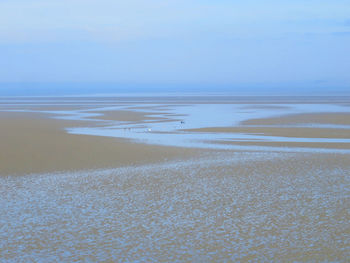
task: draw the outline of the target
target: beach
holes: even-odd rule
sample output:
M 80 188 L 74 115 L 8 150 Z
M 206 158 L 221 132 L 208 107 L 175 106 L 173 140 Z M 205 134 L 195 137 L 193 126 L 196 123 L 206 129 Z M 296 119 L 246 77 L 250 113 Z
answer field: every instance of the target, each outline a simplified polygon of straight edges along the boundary
M 0 99 L 0 210 L 0 261 L 11 262 L 25 258 L 34 261 L 167 262 L 171 261 L 192 262 L 262 261 L 268 262 L 321 261 L 346 262 L 350 255 L 350 201 L 350 108 L 346 98 L 292 97 L 251 98 L 209 97 L 175 97 L 62 98 L 38 98 Z
M 195 150 L 189 149 L 183 149 L 181 150 L 174 148 L 137 144 L 124 139 L 100 137 L 80 135 L 74 135 L 66 133 L 64 128 L 72 125 L 72 121 L 56 120 L 51 119 L 40 114 L 30 113 L 0 113 L 1 130 L 0 134 L 1 144 L 0 158 L 1 162 L 0 176 L 13 175 L 24 175 L 34 173 L 39 173 L 61 171 L 72 171 L 88 169 L 108 168 L 129 165 L 143 164 L 151 162 L 157 162 L 171 158 L 184 157 L 192 155 Z

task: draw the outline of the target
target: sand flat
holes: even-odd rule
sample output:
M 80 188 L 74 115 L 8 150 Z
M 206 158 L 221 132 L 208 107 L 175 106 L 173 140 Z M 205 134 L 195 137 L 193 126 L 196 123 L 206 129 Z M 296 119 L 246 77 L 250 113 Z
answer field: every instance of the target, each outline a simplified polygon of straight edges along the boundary
M 271 146 L 271 151 L 278 152 L 282 152 L 288 149 L 288 151 L 293 152 L 297 152 L 303 149 L 309 149 L 307 150 L 314 149 L 316 153 L 319 150 L 344 150 L 348 151 L 350 148 L 350 143 L 337 143 L 321 142 L 323 143 L 315 142 L 285 142 L 263 141 L 237 141 L 223 140 L 219 142 L 213 142 L 211 143 L 221 144 L 227 146 L 227 145 L 238 146 L 243 146 L 246 148 L 241 148 L 237 147 L 236 149 L 243 151 L 245 150 L 248 151 L 253 148 L 257 151 L 268 151 Z M 260 147 L 267 147 L 265 148 L 258 148 Z
M 141 122 L 145 121 L 146 120 L 166 120 L 166 118 L 154 117 L 152 117 L 152 115 L 156 115 L 156 113 L 150 112 L 139 112 L 124 110 L 118 110 L 114 111 L 94 111 L 94 113 L 98 113 L 102 115 L 93 118 L 105 120 L 120 121 Z
M 350 138 L 350 133 L 348 129 L 320 128 L 291 127 L 213 127 L 209 128 L 195 129 L 186 130 L 184 131 L 195 132 L 202 132 L 225 133 L 239 133 L 258 134 L 262 134 L 266 136 L 278 136 L 298 138 Z
M 348 124 L 344 113 L 331 113 L 329 118 L 318 117 L 333 127 L 296 127 L 291 124 L 270 124 L 261 116 L 261 124 L 254 127 L 232 122 L 232 112 L 240 118 L 265 111 L 269 114 L 284 112 L 290 106 L 264 104 L 221 107 L 201 101 L 202 107 L 192 107 L 166 103 L 153 106 L 130 103 L 111 111 L 98 110 L 101 106 L 91 101 L 87 107 L 63 106 L 30 106 L 37 112 L 0 112 L 0 176 L 0 196 L 0 257 L 0 261 L 17 262 L 24 258 L 31 261 L 62 262 L 85 261 L 124 262 L 236 262 L 255 261 L 346 262 L 350 256 L 349 246 L 350 240 L 349 188 L 350 160 L 349 143 L 327 143 L 328 139 L 349 140 L 349 129 L 336 126 Z M 189 131 L 194 139 L 208 140 L 200 149 L 188 141 L 177 141 L 178 136 L 186 135 Z M 74 128 L 97 130 L 97 136 L 67 133 Z M 236 134 L 258 134 L 262 137 L 243 137 L 249 141 L 232 141 Z M 291 138 L 293 142 L 261 141 L 272 136 Z M 302 124 L 313 124 L 314 114 L 302 116 Z M 220 140 L 213 141 L 214 147 L 208 149 L 212 135 L 223 134 Z M 165 135 L 163 145 L 156 145 L 161 134 L 163 128 Z M 184 147 L 168 147 L 169 137 L 173 146 L 181 142 Z M 235 147 L 220 151 L 218 144 Z M 150 112 L 157 112 L 156 120 L 147 117 Z M 323 143 L 311 143 L 314 138 L 324 138 Z M 143 125 L 120 126 L 131 121 Z M 147 142 L 135 139 L 149 137 L 155 139 Z M 27 109 L 27 106 L 18 104 L 16 109 Z M 162 117 L 173 119 L 173 123 L 163 121 Z M 106 113 L 96 118 L 91 113 Z
M 173 107 L 177 107 L 182 105 L 160 104 L 147 105 L 132 104 L 123 104 L 120 110 L 99 110 L 92 99 L 90 106 L 78 106 L 58 105 L 49 107 L 41 105 L 29 106 L 37 112 L 0 112 L 0 136 L 2 144 L 0 155 L 1 166 L 0 175 L 34 173 L 111 167 L 152 162 L 172 158 L 184 158 L 198 152 L 211 152 L 209 149 L 202 150 L 191 148 L 191 144 L 182 144 L 189 147 L 183 148 L 137 143 L 127 138 L 111 138 L 107 137 L 72 134 L 68 134 L 65 129 L 69 128 L 90 127 L 99 127 L 104 130 L 105 122 L 96 122 L 92 120 L 144 123 L 152 121 L 164 126 L 171 118 L 178 124 L 183 115 L 168 111 Z M 234 127 L 212 127 L 196 129 L 182 129 L 194 133 L 193 139 L 203 133 L 213 133 L 262 135 L 266 137 L 275 136 L 290 138 L 299 138 L 350 139 L 349 129 L 336 128 L 282 127 L 286 124 L 311 123 L 346 125 L 350 123 L 350 114 L 341 113 L 301 114 L 244 121 L 242 126 Z M 349 143 L 284 142 L 263 142 L 258 140 L 244 141 L 234 141 L 223 138 L 216 145 L 266 146 L 288 148 L 298 147 L 302 148 L 331 149 L 349 149 Z M 87 121 L 83 119 L 69 120 L 52 119 L 64 116 L 71 112 L 86 112 L 87 109 L 89 113 L 98 113 L 102 116 L 89 117 Z M 289 106 L 257 104 L 242 107 L 243 110 L 283 110 Z M 28 106 L 22 105 L 22 110 L 27 110 Z M 21 109 L 20 102 L 15 108 Z M 142 132 L 147 128 L 141 128 Z M 160 137 L 160 133 L 154 137 Z M 253 124 L 257 126 L 248 127 Z M 166 125 L 171 127 L 171 123 Z
M 301 114 L 297 114 L 270 118 L 252 119 L 248 120 L 242 122 L 242 124 L 247 125 L 277 125 L 300 124 L 310 123 L 323 124 L 327 124 L 350 125 L 350 113 L 329 113 L 324 113 Z
M 350 255 L 348 248 L 350 238 L 349 225 L 349 155 L 339 154 L 267 153 L 237 153 L 228 152 L 211 155 L 204 158 L 190 158 L 186 161 L 166 162 L 158 164 L 127 167 L 117 169 L 71 173 L 34 175 L 26 177 L 0 177 L 0 206 L 3 210 L 2 219 L 8 222 L 7 227 L 0 229 L 0 242 L 3 252 L 0 257 L 5 260 L 14 261 L 24 257 L 33 260 L 39 259 L 49 261 L 153 261 L 162 262 L 177 261 L 196 262 L 199 258 L 201 262 L 288 261 L 327 261 L 346 262 Z
M 64 130 L 65 127 L 71 126 L 73 122 L 47 118 L 47 115 L 43 115 L 34 113 L 0 113 L 0 139 L 1 143 L 0 158 L 0 175 L 17 174 L 23 174 L 72 170 L 113 167 L 152 162 L 158 162 L 161 160 L 174 157 L 184 157 L 193 154 L 194 151 L 190 149 L 185 149 L 138 144 L 115 138 L 109 138 L 93 136 L 75 135 L 67 134 Z M 78 125 L 75 121 L 73 125 Z

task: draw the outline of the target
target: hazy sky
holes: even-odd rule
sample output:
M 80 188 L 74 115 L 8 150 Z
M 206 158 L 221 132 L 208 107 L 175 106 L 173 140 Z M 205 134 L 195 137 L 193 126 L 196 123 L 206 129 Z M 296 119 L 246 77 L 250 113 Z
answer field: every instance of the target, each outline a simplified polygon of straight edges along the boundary
M 129 0 L 125 1 L 113 0 L 0 0 L 0 82 L 90 82 L 200 84 L 223 85 L 254 85 L 279 84 L 297 86 L 350 87 L 350 0 L 344 0 L 247 0 L 243 1 L 227 0 Z

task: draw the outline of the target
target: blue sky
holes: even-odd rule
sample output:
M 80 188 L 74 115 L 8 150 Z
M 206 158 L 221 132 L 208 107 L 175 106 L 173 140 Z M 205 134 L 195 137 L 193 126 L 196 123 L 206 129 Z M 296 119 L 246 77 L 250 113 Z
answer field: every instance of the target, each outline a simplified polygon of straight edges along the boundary
M 0 0 L 0 82 L 5 83 L 53 82 L 78 83 L 114 83 L 142 85 L 158 84 L 171 85 L 199 85 L 243 87 L 253 86 L 262 89 L 267 86 L 305 88 L 305 87 L 350 89 L 350 1 L 338 0 L 281 0 L 277 1 L 193 0 L 131 0 L 125 1 L 109 0 Z

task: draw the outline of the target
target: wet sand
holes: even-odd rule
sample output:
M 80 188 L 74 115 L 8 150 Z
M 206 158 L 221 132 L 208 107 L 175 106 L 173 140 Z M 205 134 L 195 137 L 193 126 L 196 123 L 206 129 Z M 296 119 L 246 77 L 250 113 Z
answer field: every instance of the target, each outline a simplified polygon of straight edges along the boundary
M 350 138 L 350 133 L 348 129 L 335 129 L 313 128 L 307 128 L 299 127 L 301 128 L 285 127 L 222 127 L 217 128 L 211 127 L 213 128 L 207 128 L 188 130 L 186 131 L 195 132 L 203 132 L 226 133 L 234 133 L 257 134 L 267 136 L 273 136 L 299 138 L 331 138 L 335 139 L 346 138 Z M 267 147 L 291 148 L 291 152 L 293 148 L 304 148 L 327 149 L 350 149 L 350 143 L 334 143 L 324 142 L 320 143 L 310 142 L 278 142 L 250 141 L 237 141 L 223 140 L 215 143 L 226 145 L 256 146 Z
M 179 147 L 169 147 L 137 143 L 128 139 L 72 134 L 68 134 L 65 129 L 70 127 L 105 126 L 104 121 L 116 121 L 140 124 L 149 121 L 161 123 L 170 119 L 181 119 L 181 115 L 171 114 L 165 114 L 164 118 L 157 113 L 167 111 L 170 105 L 136 106 L 132 104 L 121 104 L 127 107 L 122 110 L 93 110 L 87 112 L 100 114 L 89 119 L 103 121 L 99 123 L 86 120 L 72 120 L 52 119 L 66 114 L 70 111 L 85 111 L 97 106 L 93 104 L 82 106 L 67 105 L 63 104 L 54 106 L 40 105 L 30 106 L 18 104 L 12 109 L 33 110 L 37 112 L 0 112 L 0 137 L 2 144 L 0 155 L 0 175 L 9 175 L 13 174 L 22 175 L 33 173 L 80 170 L 124 166 L 129 165 L 142 164 L 175 158 L 184 159 L 205 152 L 213 152 L 208 149 L 195 149 Z M 348 129 L 336 128 L 291 127 L 287 125 L 300 124 L 313 124 L 318 123 L 325 124 L 350 125 L 350 114 L 344 113 L 323 113 L 321 114 L 303 114 L 287 115 L 271 118 L 252 119 L 244 121 L 237 127 L 213 127 L 194 129 L 182 129 L 185 131 L 199 133 L 252 134 L 290 138 L 311 138 L 350 139 L 350 133 Z M 291 147 L 329 149 L 350 149 L 350 143 L 285 142 L 239 141 L 221 140 L 216 144 L 251 146 Z M 257 104 L 242 107 L 247 110 L 256 109 L 270 109 L 278 111 L 289 106 Z M 2 105 L 3 110 L 9 107 Z M 63 102 L 58 100 L 57 104 Z
M 153 165 L 135 166 L 103 171 L 36 175 L 21 177 L 0 177 L 0 207 L 2 211 L 1 222 L 7 223 L 0 230 L 1 259 L 7 261 L 34 260 L 69 262 L 75 261 L 138 262 L 243 262 L 247 261 L 282 262 L 347 262 L 350 255 L 349 246 L 350 236 L 349 215 L 349 175 L 350 167 L 349 156 L 340 154 L 244 153 L 226 152 L 180 162 L 167 162 Z
M 81 108 L 77 106 L 28 106 L 40 112 L 0 112 L 0 212 L 0 262 L 34 261 L 55 262 L 91 261 L 116 262 L 274 262 L 347 262 L 350 255 L 349 245 L 350 241 L 350 153 L 337 151 L 337 149 L 349 150 L 349 143 L 338 143 L 231 141 L 221 141 L 215 143 L 251 146 L 253 150 L 226 150 L 184 147 L 172 147 L 140 143 L 120 138 L 74 134 L 69 134 L 65 129 L 72 127 L 102 126 L 111 121 L 123 121 L 143 124 L 148 121 L 164 121 L 162 115 L 156 117 L 149 106 L 126 104 L 131 109 L 115 111 L 91 111 L 105 115 L 78 120 L 51 119 L 61 114 L 40 111 L 64 111 L 95 108 L 94 102 Z M 290 124 L 323 124 L 349 125 L 349 115 L 342 113 L 323 113 L 319 114 L 302 114 L 257 119 L 246 121 L 238 127 L 211 127 L 187 130 L 197 133 L 252 133 L 290 138 L 318 138 L 349 139 L 349 128 L 294 127 Z M 258 109 L 282 110 L 281 105 L 252 105 L 244 110 Z M 167 113 L 169 103 L 155 109 Z M 254 146 L 277 147 L 272 150 L 260 150 Z M 298 147 L 311 148 L 311 152 L 297 152 Z M 29 107 L 18 104 L 11 108 L 21 109 Z M 143 111 L 134 113 L 132 107 Z M 182 118 L 173 114 L 176 121 Z M 103 105 L 110 106 L 111 100 Z
M 213 127 L 211 128 L 207 128 L 186 130 L 186 131 L 199 132 L 210 132 L 233 133 L 242 133 L 259 134 L 263 134 L 267 136 L 279 136 L 301 138 L 350 138 L 350 132 L 346 129 L 338 129 L 316 128 L 306 128 L 302 127 L 298 128 L 290 127 L 217 127 L 217 128 Z
M 149 163 L 174 158 L 185 158 L 194 154 L 197 150 L 171 147 L 167 147 L 139 144 L 134 143 L 126 140 L 114 138 L 68 134 L 64 128 L 74 125 L 74 126 L 86 124 L 82 122 L 49 119 L 47 115 L 34 113 L 0 113 L 0 139 L 1 143 L 0 158 L 0 175 L 23 175 L 33 173 L 80 170 L 123 166 Z
M 286 150 L 290 152 L 299 152 L 303 149 L 313 149 L 317 152 L 327 149 L 336 150 L 346 150 L 346 151 L 350 149 L 350 145 L 347 143 L 330 143 L 304 142 L 263 142 L 257 141 L 253 142 L 249 141 L 235 141 L 223 140 L 219 142 L 212 142 L 214 143 L 221 144 L 227 146 L 227 145 L 238 146 L 248 147 L 248 148 L 237 148 L 243 151 L 244 149 L 249 150 L 249 147 L 254 146 L 259 151 L 263 151 L 270 148 L 277 152 L 281 151 L 281 152 Z
M 166 120 L 165 118 L 161 118 L 157 117 L 151 118 L 152 114 L 155 115 L 155 113 L 149 112 L 137 112 L 122 110 L 118 111 L 95 111 L 95 112 L 103 115 L 99 116 L 93 118 L 104 120 L 121 121 L 138 122 L 142 122 L 146 120 Z M 147 109 L 148 108 L 144 109 L 147 110 Z
M 279 125 L 302 124 L 308 123 L 313 124 L 329 124 L 346 125 L 350 125 L 350 113 L 316 113 L 312 114 L 299 114 L 284 116 L 270 118 L 254 119 L 248 120 L 241 123 L 247 125 Z

